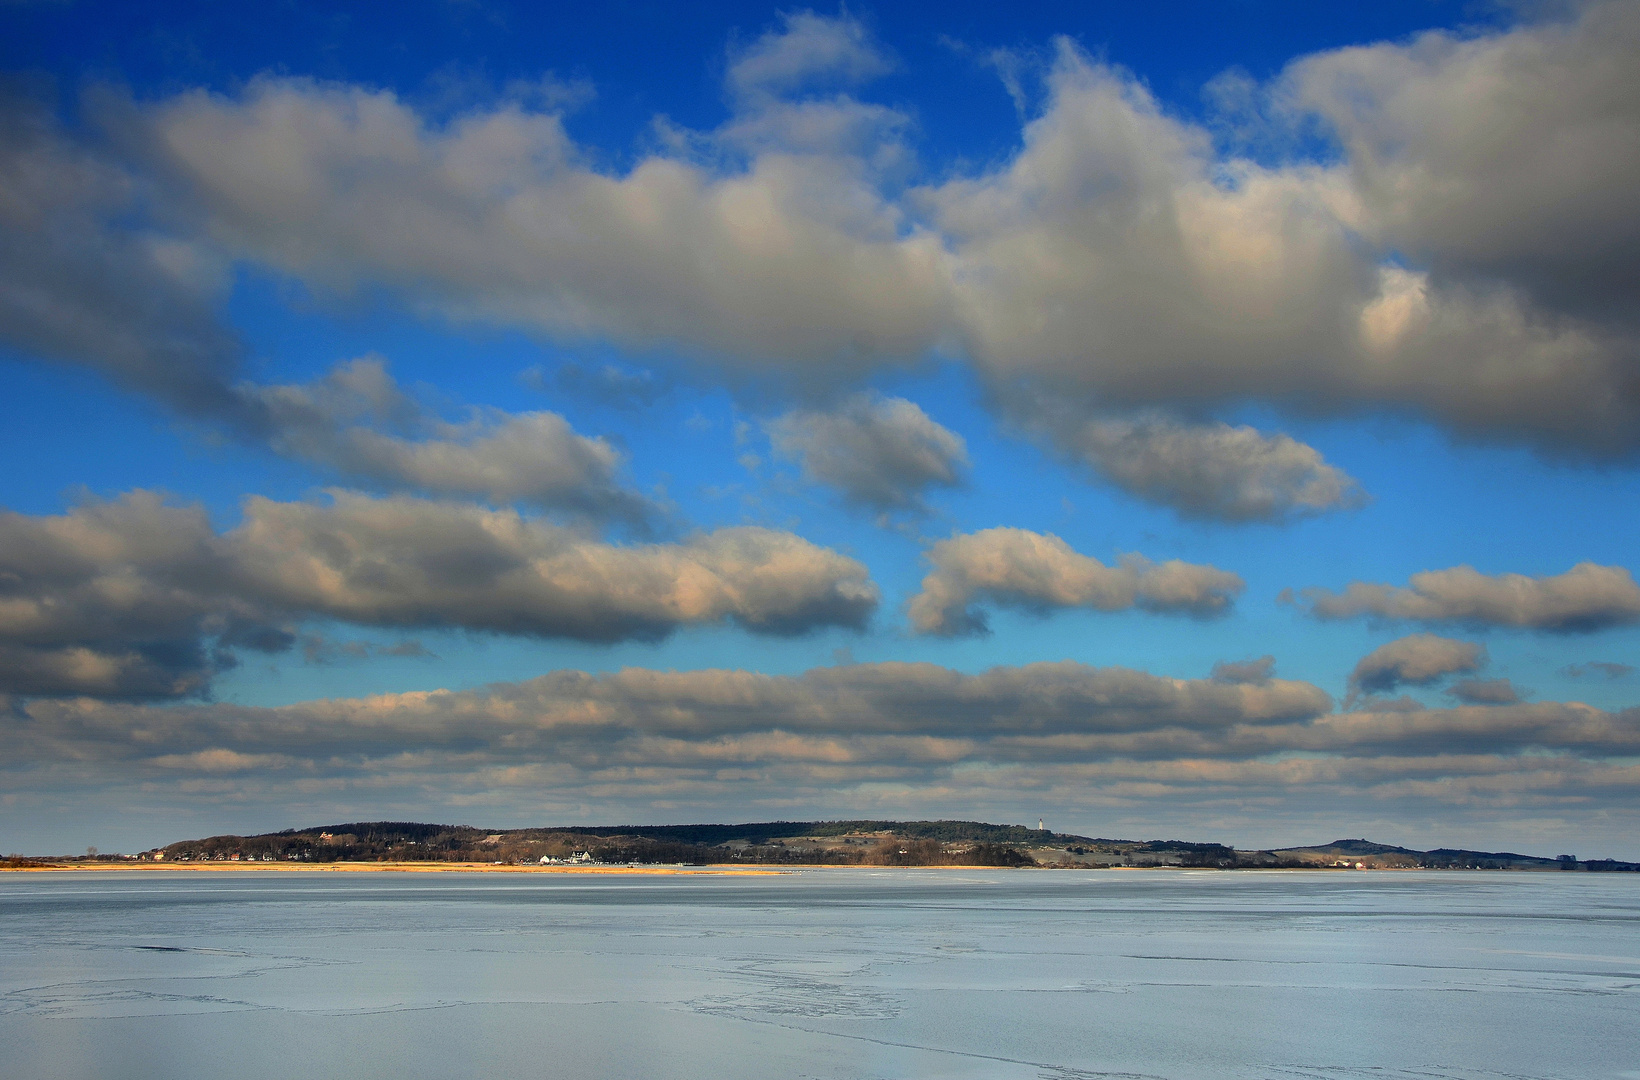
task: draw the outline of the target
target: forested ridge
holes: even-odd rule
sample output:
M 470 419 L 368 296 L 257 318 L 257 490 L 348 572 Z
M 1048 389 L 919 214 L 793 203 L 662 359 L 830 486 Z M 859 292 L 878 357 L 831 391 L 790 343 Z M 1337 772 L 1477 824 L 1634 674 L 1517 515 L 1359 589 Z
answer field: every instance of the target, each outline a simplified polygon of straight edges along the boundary
M 389 821 L 346 823 L 250 836 L 220 835 L 174 843 L 144 854 L 159 861 L 388 862 L 436 862 L 520 864 L 570 862 L 707 865 L 714 864 L 937 866 L 1170 866 L 1210 868 L 1379 868 L 1636 870 L 1640 865 L 1606 860 L 1579 860 L 1567 854 L 1556 858 L 1450 848 L 1421 851 L 1363 840 L 1340 840 L 1327 845 L 1255 851 L 1237 850 L 1224 844 L 1169 840 L 1139 841 L 1089 837 L 1022 826 L 951 820 L 908 821 L 856 820 L 722 824 L 576 826 L 491 830 L 471 826 Z

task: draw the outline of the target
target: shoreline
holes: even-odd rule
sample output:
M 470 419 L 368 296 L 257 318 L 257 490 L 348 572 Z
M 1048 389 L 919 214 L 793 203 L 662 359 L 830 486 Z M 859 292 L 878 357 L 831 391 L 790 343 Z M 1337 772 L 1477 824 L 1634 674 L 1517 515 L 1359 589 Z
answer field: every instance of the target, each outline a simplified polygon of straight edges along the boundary
M 735 876 L 772 876 L 800 871 L 855 870 L 897 870 L 964 871 L 1011 869 L 1033 870 L 1164 871 L 1196 870 L 1351 873 L 1434 870 L 1426 867 L 1368 867 L 1360 869 L 1326 866 L 1222 868 L 1167 865 L 1145 866 L 1043 866 L 1014 868 L 978 865 L 875 866 L 830 863 L 769 865 L 717 864 L 689 865 L 666 864 L 554 865 L 528 865 L 456 862 L 347 862 L 325 863 L 256 862 L 222 863 L 208 862 L 174 863 L 113 861 L 91 864 L 0 867 L 0 873 L 164 872 L 168 873 L 327 872 L 356 873 L 490 873 L 513 874 Z M 1478 869 L 1473 873 L 1510 872 Z M 1515 870 L 1528 873 L 1544 871 Z
M 201 863 L 110 862 L 87 865 L 54 865 L 19 867 L 0 867 L 0 873 L 32 873 L 127 872 L 134 871 L 216 873 L 262 872 L 435 873 L 608 874 L 695 874 L 756 876 L 782 873 L 789 869 L 808 869 L 812 867 L 785 868 L 707 864 L 702 866 L 652 865 L 555 866 L 499 865 L 488 863 L 389 862 L 285 863 Z

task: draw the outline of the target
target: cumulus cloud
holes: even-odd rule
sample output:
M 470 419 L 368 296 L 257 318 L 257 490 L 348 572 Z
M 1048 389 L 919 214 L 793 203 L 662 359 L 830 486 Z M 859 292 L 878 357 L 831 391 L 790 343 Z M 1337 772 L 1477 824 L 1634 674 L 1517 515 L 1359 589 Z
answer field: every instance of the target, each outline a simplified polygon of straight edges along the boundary
M 1063 43 L 1047 81 L 1051 98 L 1014 159 L 993 172 L 953 180 L 920 192 L 953 252 L 953 286 L 970 354 L 1001 385 L 1028 384 L 1040 399 L 1102 407 L 1209 406 L 1251 398 L 1310 411 L 1409 410 L 1471 435 L 1533 442 L 1546 449 L 1628 453 L 1635 449 L 1640 398 L 1629 375 L 1640 349 L 1627 304 L 1609 299 L 1633 274 L 1635 217 L 1624 196 L 1640 178 L 1633 134 L 1640 126 L 1640 85 L 1629 63 L 1640 20 L 1632 4 L 1593 4 L 1568 19 L 1467 38 L 1432 33 L 1410 43 L 1320 54 L 1298 62 L 1273 91 L 1300 124 L 1319 115 L 1341 141 L 1338 163 L 1287 160 L 1269 164 L 1218 154 L 1208 131 L 1169 117 L 1138 80 Z M 1537 284 L 1595 277 L 1606 283 L 1592 292 Z M 1561 229 L 1575 229 L 1577 240 L 1560 245 Z
M 1499 34 L 1426 33 L 1405 44 L 1347 48 L 1302 59 L 1287 73 L 1282 91 L 1290 106 L 1314 110 L 1339 138 L 1374 237 L 1429 265 L 1435 280 L 1504 281 L 1549 309 L 1632 318 L 1632 282 L 1640 271 L 1640 224 L 1629 198 L 1640 169 L 1640 81 L 1629 61 L 1640 46 L 1640 20 L 1631 4 L 1594 2 L 1573 6 L 1569 18 Z
M 235 594 L 233 561 L 220 551 L 206 515 L 199 508 L 170 506 L 153 493 L 135 492 L 111 503 L 89 502 L 62 516 L 38 518 L 0 510 L 0 690 L 17 694 L 76 694 L 136 698 L 167 698 L 201 692 L 226 658 L 210 646 L 224 639 L 237 647 L 277 651 L 290 647 L 290 636 L 269 623 L 260 605 Z
M 1212 130 L 1170 116 L 1136 78 L 1061 41 L 1045 72 L 1046 99 L 1011 160 L 918 186 L 906 114 L 837 92 L 883 71 L 889 61 L 857 20 L 798 13 L 731 55 L 725 74 L 733 115 L 714 132 L 669 129 L 626 171 L 600 170 L 564 130 L 554 101 L 517 98 L 435 123 L 386 91 L 293 79 L 256 79 L 231 96 L 192 91 L 149 104 L 92 109 L 131 157 L 113 164 L 67 141 L 38 111 L 10 110 L 6 134 L 9 340 L 30 353 L 90 362 L 197 415 L 242 412 L 257 401 L 230 393 L 240 346 L 213 321 L 213 298 L 223 256 L 247 259 L 337 293 L 384 287 L 420 311 L 687 355 L 740 377 L 836 387 L 937 352 L 970 361 L 1014 418 L 1134 494 L 1204 517 L 1272 521 L 1351 505 L 1362 497 L 1350 477 L 1289 436 L 1180 419 L 1251 401 L 1311 414 L 1420 414 L 1462 435 L 1525 442 L 1556 454 L 1626 455 L 1640 448 L 1639 333 L 1627 295 L 1640 245 L 1628 194 L 1640 183 L 1640 85 L 1631 63 L 1640 23 L 1632 3 L 1590 3 L 1511 28 L 1331 51 L 1301 58 L 1269 86 L 1241 86 L 1258 124 L 1321 127 L 1337 155 L 1247 158 L 1216 148 Z M 417 476 L 484 473 L 461 452 L 461 464 L 399 463 Z M 166 202 L 164 214 L 145 214 L 146 192 Z
M 926 513 L 924 494 L 930 487 L 953 487 L 962 484 L 968 461 L 964 439 L 930 419 L 918 405 L 905 399 L 864 393 L 852 396 L 831 411 L 795 410 L 764 424 L 776 452 L 799 462 L 806 479 L 837 488 L 846 501 L 882 512 L 899 511 Z
M 1427 634 L 1415 634 L 1398 639 L 1381 646 L 1358 662 L 1349 679 L 1352 691 L 1368 693 L 1386 693 L 1405 685 L 1428 686 L 1451 674 L 1477 671 L 1487 662 L 1486 651 L 1483 645 Z
M 366 626 L 448 628 L 598 642 L 660 639 L 681 626 L 730 622 L 757 633 L 796 634 L 821 626 L 863 627 L 879 598 L 862 564 L 788 533 L 749 527 L 719 529 L 670 544 L 614 545 L 521 514 L 465 504 L 334 492 L 329 503 L 281 503 L 257 497 L 246 501 L 241 525 L 219 535 L 199 508 L 167 505 L 158 495 L 138 491 L 111 503 L 91 502 L 52 518 L 0 512 L 0 691 L 15 694 L 169 698 L 201 693 L 238 650 L 283 651 L 298 643 L 291 624 L 318 616 Z
M 1640 590 L 1628 569 L 1585 562 L 1560 575 L 1536 577 L 1513 573 L 1485 575 L 1468 566 L 1412 574 L 1407 587 L 1355 582 L 1339 593 L 1311 587 L 1296 593 L 1296 600 L 1316 618 L 1339 619 L 1363 616 L 1388 619 L 1531 628 L 1563 632 L 1593 631 L 1640 620 Z M 1295 594 L 1285 593 L 1284 598 L 1294 600 Z
M 510 511 L 404 497 L 378 498 L 334 491 L 330 505 L 247 499 L 244 523 L 227 537 L 239 561 L 241 588 L 289 609 L 322 614 L 362 625 L 456 627 L 505 633 L 599 641 L 662 638 L 681 625 L 729 621 L 761 633 L 791 634 L 830 624 L 860 628 L 877 604 L 878 594 L 862 564 L 788 533 L 753 527 L 723 528 L 672 544 L 612 545 Z
M 1114 612 L 1136 607 L 1155 612 L 1208 616 L 1225 612 L 1245 585 L 1238 575 L 1212 567 L 1173 560 L 1158 564 L 1137 555 L 1126 556 L 1114 567 L 1078 553 L 1057 536 L 1004 527 L 955 536 L 935 544 L 926 557 L 934 568 L 908 606 L 911 624 L 918 633 L 952 636 L 987 632 L 985 615 L 971 606 L 978 601 L 1042 612 L 1056 608 L 1083 607 Z
M 445 422 L 403 393 L 380 357 L 371 356 L 338 365 L 323 378 L 301 385 L 239 386 L 239 393 L 255 399 L 267 418 L 269 445 L 278 453 L 329 467 L 347 477 L 390 488 L 486 497 L 500 504 L 523 503 L 639 522 L 653 509 L 647 501 L 619 484 L 620 453 L 605 440 L 578 435 L 561 415 L 549 412 L 508 413 L 475 409 L 463 423 Z
M 1044 431 L 1060 448 L 1110 482 L 1138 498 L 1171 507 L 1184 516 L 1237 522 L 1279 521 L 1362 505 L 1366 498 L 1355 479 L 1325 461 L 1319 451 L 1284 434 L 1266 435 L 1251 427 L 1214 423 L 1186 423 L 1155 414 L 1134 418 L 1069 418 L 1064 409 L 1015 405 L 1026 425 Z
M 655 153 L 618 177 L 591 169 L 554 112 L 529 112 L 514 104 L 435 127 L 389 92 L 264 77 L 233 98 L 194 91 L 147 110 L 143 138 L 157 165 L 198 209 L 201 228 L 227 249 L 338 292 L 380 282 L 453 317 L 527 326 L 555 337 L 612 339 L 633 348 L 675 347 L 746 373 L 836 384 L 886 361 L 916 359 L 945 332 L 942 245 L 878 192 L 875 179 L 898 160 L 900 114 L 844 99 L 750 107 L 708 140 L 710 160 L 726 153 L 745 168 L 720 168 L 694 154 L 699 140 L 686 133 L 679 154 Z M 784 57 L 771 56 L 765 87 Z
M 215 318 L 224 267 L 208 247 L 156 230 L 145 230 L 123 223 L 143 210 L 144 186 L 131 169 L 75 143 L 61 132 L 50 108 L 9 82 L 0 84 L 0 227 L 7 239 L 0 247 L 0 344 L 46 359 L 92 366 L 125 386 L 151 394 L 186 416 L 251 420 L 230 388 L 243 354 L 242 344 Z
M 214 425 L 234 438 L 267 444 L 275 452 L 325 466 L 355 480 L 445 494 L 483 495 L 501 502 L 518 501 L 640 521 L 651 507 L 616 481 L 620 455 L 605 442 L 576 434 L 558 414 L 475 410 L 461 423 L 444 422 L 410 400 L 374 356 L 340 365 L 325 378 L 303 385 L 258 385 L 239 378 L 243 346 L 217 318 L 226 264 L 209 245 L 130 224 L 142 209 L 144 185 L 129 169 L 68 139 L 41 105 L 0 88 L 0 217 L 10 241 L 0 253 L 0 341 L 29 355 L 88 365 L 191 419 Z

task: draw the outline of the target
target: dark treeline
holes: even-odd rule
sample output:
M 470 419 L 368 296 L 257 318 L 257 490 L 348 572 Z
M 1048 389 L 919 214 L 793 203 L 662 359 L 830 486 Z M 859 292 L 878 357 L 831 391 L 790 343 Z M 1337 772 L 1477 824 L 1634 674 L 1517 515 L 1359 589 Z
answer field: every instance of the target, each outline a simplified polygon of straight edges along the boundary
M 786 821 L 734 824 L 703 824 L 664 826 L 568 826 L 564 831 L 593 836 L 638 835 L 655 839 L 716 846 L 736 841 L 760 844 L 773 840 L 805 837 L 830 838 L 881 833 L 908 839 L 926 839 L 949 843 L 971 842 L 996 844 L 1039 845 L 1056 839 L 1089 840 L 1020 826 L 964 821 L 930 821 L 900 822 L 880 820 L 842 820 L 817 822 L 794 822 Z
M 899 823 L 872 821 L 642 827 L 580 827 L 489 832 L 473 827 L 404 822 L 362 822 L 252 836 L 222 835 L 176 843 L 159 850 L 170 861 L 271 861 L 284 862 L 421 861 L 527 863 L 547 859 L 568 860 L 581 853 L 601 863 L 715 864 L 720 863 L 854 865 L 943 865 L 1030 866 L 1037 862 L 1022 846 L 1006 840 L 1052 835 L 1018 827 L 949 822 Z
M 936 840 L 883 840 L 875 844 L 841 849 L 807 845 L 755 844 L 732 848 L 636 838 L 597 845 L 589 850 L 595 861 L 610 863 L 680 863 L 700 865 L 728 862 L 741 862 L 757 864 L 919 866 L 957 865 L 1006 867 L 1038 865 L 1035 859 L 1020 849 L 1006 845 L 981 843 L 949 849 Z

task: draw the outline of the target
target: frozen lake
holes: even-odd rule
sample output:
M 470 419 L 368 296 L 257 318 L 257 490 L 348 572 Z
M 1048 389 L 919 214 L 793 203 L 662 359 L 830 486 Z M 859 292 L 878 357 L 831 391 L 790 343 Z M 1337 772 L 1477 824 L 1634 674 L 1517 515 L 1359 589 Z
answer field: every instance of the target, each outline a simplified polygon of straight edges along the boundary
M 137 871 L 75 874 L 0 874 L 0 1073 L 10 1080 L 53 1078 L 337 1077 L 342 1078 L 1039 1078 L 1120 1077 L 1640 1078 L 1640 875 L 1572 873 L 830 870 L 762 877 Z

